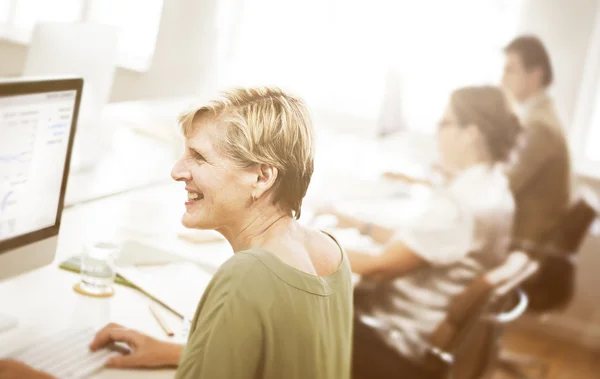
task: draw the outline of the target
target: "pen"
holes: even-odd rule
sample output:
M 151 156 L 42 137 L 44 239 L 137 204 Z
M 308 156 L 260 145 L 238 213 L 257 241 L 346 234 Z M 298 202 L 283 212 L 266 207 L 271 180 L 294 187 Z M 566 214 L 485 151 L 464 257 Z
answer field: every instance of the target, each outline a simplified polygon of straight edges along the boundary
M 174 336 L 174 332 L 170 329 L 163 317 L 159 314 L 159 312 L 157 308 L 154 304 L 150 304 L 149 306 L 150 310 L 160 326 L 163 330 L 169 337 Z

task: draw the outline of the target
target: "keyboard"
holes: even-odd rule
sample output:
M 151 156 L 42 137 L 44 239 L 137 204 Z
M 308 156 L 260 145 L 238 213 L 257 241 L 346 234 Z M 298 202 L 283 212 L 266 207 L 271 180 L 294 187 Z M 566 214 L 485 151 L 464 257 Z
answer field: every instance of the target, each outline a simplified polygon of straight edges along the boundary
M 12 354 L 8 357 L 27 364 L 36 369 L 50 374 L 60 379 L 84 379 L 101 369 L 109 358 L 122 354 L 116 349 L 107 348 L 92 352 L 88 348 L 95 335 L 95 331 L 90 328 L 68 330 L 38 339 L 30 345 Z

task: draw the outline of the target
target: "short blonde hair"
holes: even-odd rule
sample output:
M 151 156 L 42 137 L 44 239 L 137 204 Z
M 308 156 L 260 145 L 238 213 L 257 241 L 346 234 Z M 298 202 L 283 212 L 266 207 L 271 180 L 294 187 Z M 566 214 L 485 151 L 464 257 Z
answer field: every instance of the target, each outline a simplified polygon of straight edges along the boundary
M 257 164 L 268 164 L 278 168 L 278 175 L 274 187 L 274 203 L 291 212 L 296 219 L 300 218 L 302 201 L 307 191 L 314 168 L 313 126 L 307 107 L 303 100 L 286 93 L 279 88 L 259 87 L 257 88 L 239 88 L 223 92 L 221 96 L 200 107 L 196 107 L 185 113 L 179 119 L 184 134 L 187 138 L 194 133 L 194 124 L 204 118 L 222 123 L 227 127 L 225 137 L 219 147 L 220 151 L 243 167 L 247 167 Z

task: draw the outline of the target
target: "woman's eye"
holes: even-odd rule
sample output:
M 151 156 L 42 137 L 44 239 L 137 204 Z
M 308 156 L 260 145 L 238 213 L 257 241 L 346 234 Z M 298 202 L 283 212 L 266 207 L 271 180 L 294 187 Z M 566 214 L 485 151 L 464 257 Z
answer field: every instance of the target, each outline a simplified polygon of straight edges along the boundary
M 191 157 L 195 160 L 204 162 L 205 160 L 203 156 L 199 153 L 195 151 L 191 151 Z

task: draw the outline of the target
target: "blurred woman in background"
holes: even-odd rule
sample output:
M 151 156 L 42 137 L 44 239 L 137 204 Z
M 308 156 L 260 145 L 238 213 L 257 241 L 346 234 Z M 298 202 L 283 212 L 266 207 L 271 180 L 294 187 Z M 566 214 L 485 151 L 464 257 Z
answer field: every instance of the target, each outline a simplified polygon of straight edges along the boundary
M 443 169 L 447 174 L 444 184 L 434 185 L 425 208 L 401 230 L 394 230 L 351 217 L 333 209 L 322 209 L 319 213 L 331 213 L 338 217 L 338 228 L 356 228 L 382 245 L 375 253 L 347 249 L 352 270 L 362 277 L 355 292 L 355 310 L 353 354 L 353 376 L 364 378 L 426 378 L 428 373 L 421 364 L 427 347 L 427 338 L 444 319 L 453 297 L 460 293 L 479 275 L 503 262 L 508 254 L 514 213 L 514 201 L 505 172 L 505 165 L 515 144 L 521 128 L 501 90 L 493 86 L 461 88 L 453 92 L 446 110 L 440 122 L 437 137 Z M 385 329 L 373 328 L 362 321 L 369 318 L 376 319 Z

